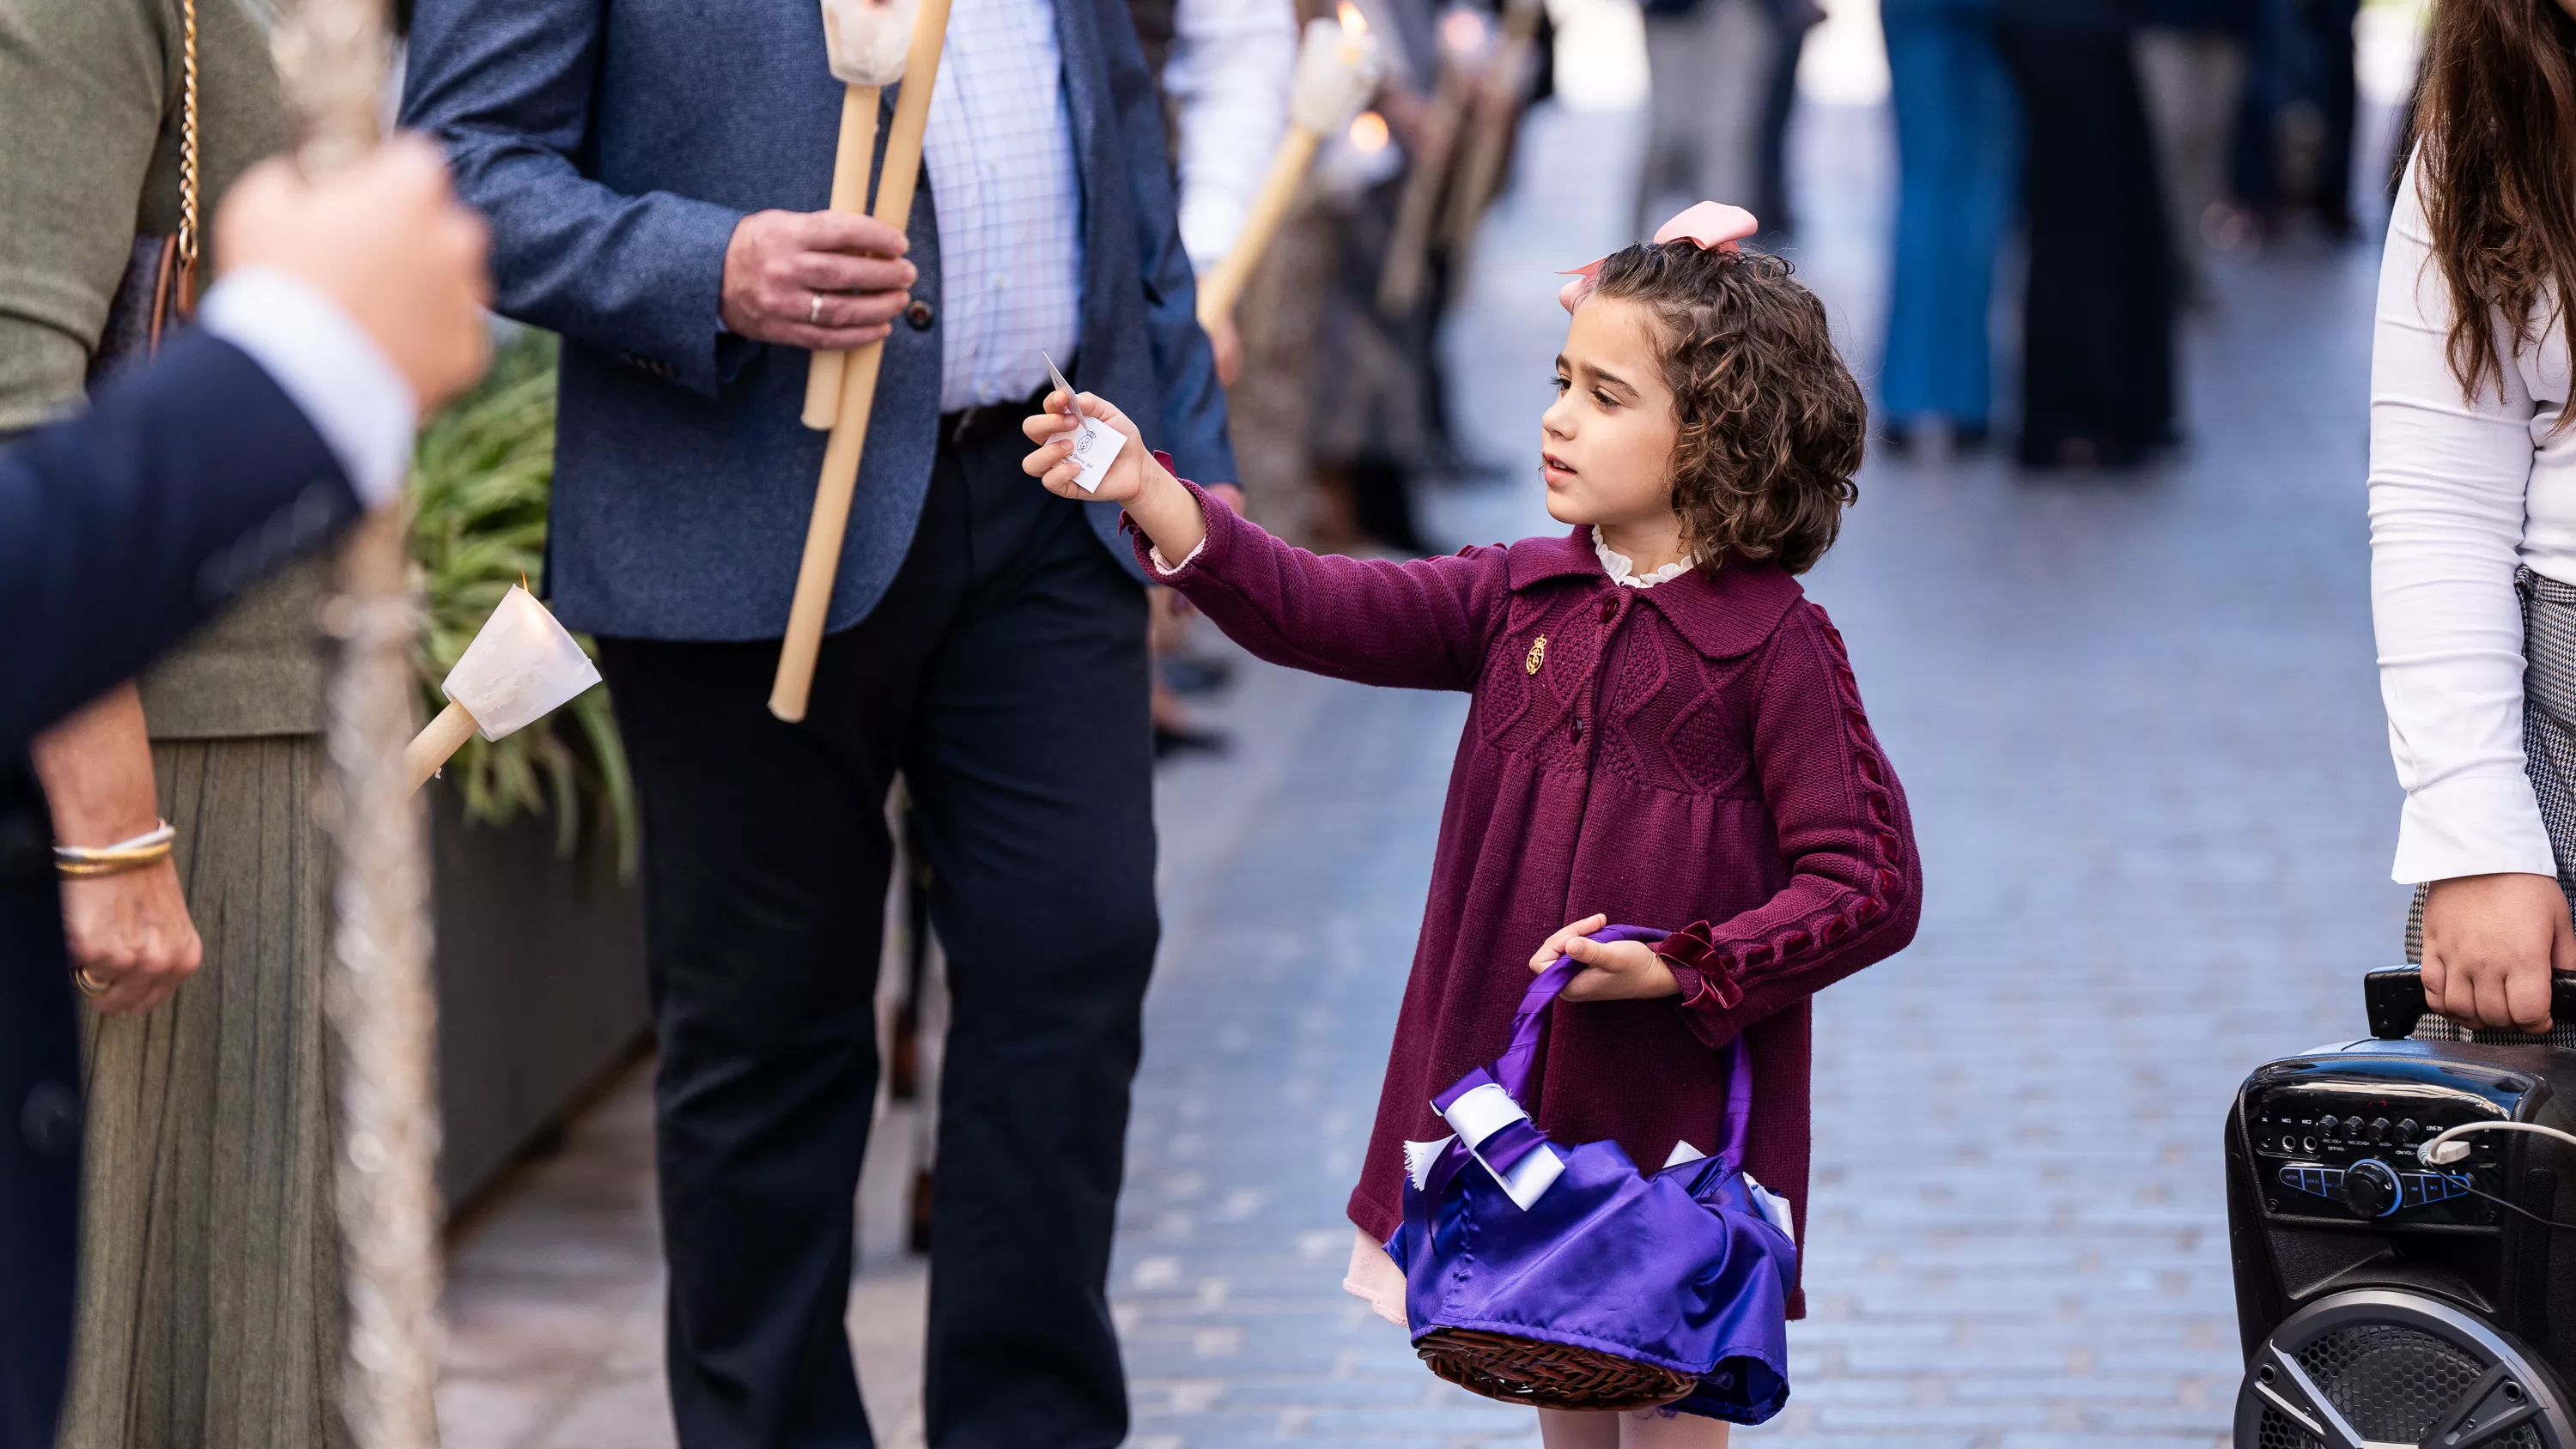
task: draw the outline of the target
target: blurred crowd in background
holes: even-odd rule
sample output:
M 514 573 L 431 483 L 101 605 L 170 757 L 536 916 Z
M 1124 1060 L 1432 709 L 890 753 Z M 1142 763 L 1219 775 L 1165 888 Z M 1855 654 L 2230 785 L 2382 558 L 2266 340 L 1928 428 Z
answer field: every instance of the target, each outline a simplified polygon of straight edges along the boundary
M 1646 134 L 1632 236 L 1701 197 L 1747 205 L 1764 221 L 1763 246 L 1798 253 L 1789 129 L 1803 93 L 1850 96 L 1819 64 L 1882 64 L 1899 168 L 1888 309 L 1875 372 L 1878 445 L 1939 455 L 2003 446 L 2029 467 L 2115 470 L 2182 444 L 2175 329 L 2218 303 L 2210 259 L 2284 241 L 2334 245 L 2356 240 L 2403 159 L 2403 139 L 2373 149 L 2358 84 L 2360 32 L 2396 38 L 2397 66 L 2412 67 L 2421 0 L 1764 0 L 1642 0 Z M 1507 181 L 1520 114 L 1586 79 L 1559 69 L 1599 60 L 1559 56 L 1559 24 L 1585 7 L 1503 0 L 1499 8 L 1421 0 L 1300 0 L 1299 22 L 1330 15 L 1375 29 L 1389 56 L 1385 86 L 1346 136 L 1334 137 L 1221 343 L 1248 511 L 1271 529 L 1319 548 L 1419 553 L 1433 547 L 1416 519 L 1421 488 L 1496 479 L 1505 471 L 1460 441 L 1442 368 L 1442 324 L 1467 275 L 1479 218 Z M 1189 55 L 1188 17 L 1222 0 L 1159 0 L 1183 21 L 1181 53 L 1163 72 L 1174 97 L 1186 240 L 1203 269 L 1232 242 L 1226 192 L 1249 197 L 1266 152 L 1193 143 L 1209 62 Z M 1243 63 L 1235 104 L 1269 84 L 1284 112 L 1290 29 L 1276 13 L 1272 71 Z M 1168 695 L 1160 711 L 1165 749 L 1213 746 Z M 1220 677 L 1203 664 L 1178 664 L 1173 676 L 1193 688 Z M 1152 60 L 1159 30 L 1138 5 Z

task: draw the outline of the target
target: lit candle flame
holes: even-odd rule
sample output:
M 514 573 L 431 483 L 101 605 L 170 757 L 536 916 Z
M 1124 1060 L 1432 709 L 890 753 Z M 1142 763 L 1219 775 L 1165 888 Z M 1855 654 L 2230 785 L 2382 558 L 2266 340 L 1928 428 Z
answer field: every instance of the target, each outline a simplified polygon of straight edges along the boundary
M 1446 47 L 1454 54 L 1471 55 L 1483 49 L 1487 36 L 1487 28 L 1483 16 L 1471 10 L 1459 8 L 1448 11 L 1440 23 L 1440 36 Z
M 1365 15 L 1352 0 L 1341 0 L 1338 10 L 1339 22 L 1347 35 L 1355 39 L 1366 36 L 1369 28 Z
M 1380 114 L 1374 111 L 1364 111 L 1354 119 L 1349 129 L 1348 138 L 1354 149 L 1363 154 L 1374 154 L 1384 149 L 1390 140 L 1388 124 Z

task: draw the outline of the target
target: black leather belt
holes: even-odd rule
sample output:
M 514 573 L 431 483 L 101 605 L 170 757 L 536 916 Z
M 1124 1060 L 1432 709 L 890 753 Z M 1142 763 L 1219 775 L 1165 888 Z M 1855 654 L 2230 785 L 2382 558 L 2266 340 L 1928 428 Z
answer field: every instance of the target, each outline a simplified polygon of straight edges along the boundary
M 943 446 L 972 447 L 987 445 L 1003 437 L 1025 443 L 1024 421 L 1039 412 L 1053 387 L 1049 384 L 1041 386 L 1026 398 L 970 407 L 941 415 L 939 438 Z

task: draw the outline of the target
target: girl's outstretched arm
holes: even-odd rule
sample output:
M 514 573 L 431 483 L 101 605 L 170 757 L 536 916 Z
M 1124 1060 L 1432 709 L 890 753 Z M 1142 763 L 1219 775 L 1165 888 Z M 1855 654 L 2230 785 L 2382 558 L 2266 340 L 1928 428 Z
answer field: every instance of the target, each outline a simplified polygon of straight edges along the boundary
M 1268 661 L 1373 685 L 1470 691 L 1481 673 L 1490 623 L 1504 608 L 1508 585 L 1503 548 L 1469 549 L 1456 556 L 1404 562 L 1323 556 L 1287 545 L 1171 473 L 1166 459 L 1146 452 L 1131 421 L 1092 394 L 1081 395 L 1081 411 L 1129 438 L 1093 493 L 1081 490 L 1070 452 L 1069 400 L 1059 391 L 1024 428 L 1036 448 L 1023 467 L 1062 497 L 1124 503 L 1140 560 L 1150 576 L 1181 591 L 1235 641 Z
M 1914 936 L 1922 902 L 1921 864 L 1904 795 L 1866 719 L 1840 637 L 1819 607 L 1803 601 L 1784 618 L 1766 647 L 1754 734 L 1754 761 L 1791 874 L 1788 884 L 1764 904 L 1724 921 L 1694 923 L 1655 946 L 1672 968 L 1694 1031 L 1711 1045 L 1722 1045 L 1748 1026 L 1903 948 Z

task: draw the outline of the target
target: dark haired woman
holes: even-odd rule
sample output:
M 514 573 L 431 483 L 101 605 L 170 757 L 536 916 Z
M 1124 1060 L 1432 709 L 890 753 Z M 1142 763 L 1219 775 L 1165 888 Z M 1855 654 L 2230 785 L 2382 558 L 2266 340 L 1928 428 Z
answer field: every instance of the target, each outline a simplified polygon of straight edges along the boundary
M 2568 891 L 2576 858 L 2576 427 L 2571 427 L 2567 297 L 2576 296 L 2576 29 L 2565 0 L 2447 0 L 2437 10 L 2418 113 L 2419 142 L 2392 215 L 2380 285 L 2373 362 L 2370 492 L 2374 617 L 2392 748 L 2405 796 L 2393 877 L 2419 886 L 2410 955 L 2419 949 L 2429 1001 L 2445 1016 L 2474 1028 L 2536 1030 L 2548 1024 L 2550 972 L 2576 968 Z
M 1803 1212 L 1807 1174 L 1809 997 L 1908 943 L 1918 915 L 1920 880 L 1905 800 L 1866 720 L 1838 633 L 1795 581 L 1832 544 L 1861 459 L 1865 407 L 1829 335 L 1824 309 L 1777 258 L 1737 252 L 1752 216 L 1704 202 L 1567 287 L 1572 322 L 1556 366 L 1558 399 L 1541 420 L 1547 507 L 1571 532 L 1402 564 L 1316 556 L 1283 543 L 1171 475 L 1140 445 L 1123 450 L 1094 496 L 1128 506 L 1142 561 L 1260 657 L 1374 685 L 1466 691 L 1473 701 L 1449 790 L 1426 915 L 1362 1174 L 1347 1207 L 1358 1232 L 1347 1287 L 1401 1321 L 1404 1288 L 1385 1245 L 1402 1222 L 1408 1143 L 1443 1136 L 1429 1099 L 1500 1046 L 1532 973 L 1566 952 L 1582 963 L 1544 1049 L 1541 1129 L 1564 1144 L 1612 1140 L 1645 1169 L 1713 1152 L 1730 1102 L 1721 1051 L 1741 1035 L 1752 1059 L 1748 1173 Z M 1541 1412 L 1549 1449 L 1712 1449 L 1725 1441 L 1715 1419 Z M 1058 393 L 1026 428 L 1038 448 L 1024 465 L 1057 493 L 1077 491 L 1063 433 L 1073 401 Z M 1658 945 L 1582 941 L 1612 920 L 1669 932 Z M 1137 442 L 1133 423 L 1088 394 L 1080 406 Z

